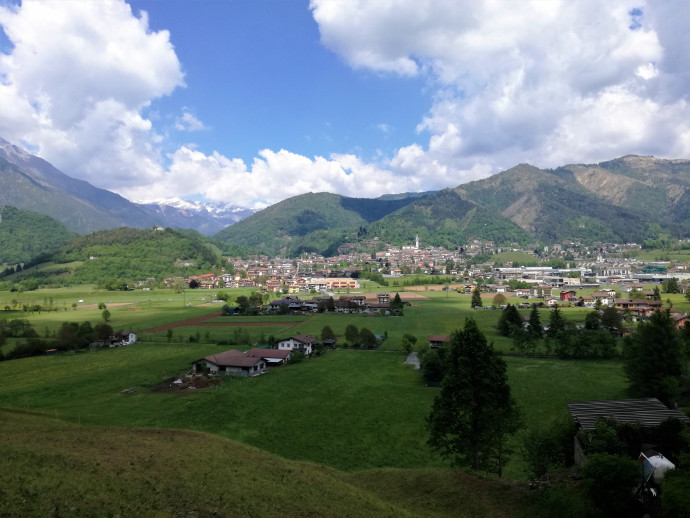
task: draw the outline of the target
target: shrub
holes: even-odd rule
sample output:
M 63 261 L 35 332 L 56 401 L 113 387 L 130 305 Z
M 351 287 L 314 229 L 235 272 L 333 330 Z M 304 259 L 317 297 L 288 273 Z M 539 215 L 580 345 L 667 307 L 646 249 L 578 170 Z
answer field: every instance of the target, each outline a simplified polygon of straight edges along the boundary
M 599 453 L 590 455 L 582 470 L 583 480 L 586 489 L 594 504 L 600 508 L 609 516 L 632 516 L 635 501 L 633 497 L 633 490 L 640 480 L 642 476 L 640 464 L 633 460 L 622 456 Z

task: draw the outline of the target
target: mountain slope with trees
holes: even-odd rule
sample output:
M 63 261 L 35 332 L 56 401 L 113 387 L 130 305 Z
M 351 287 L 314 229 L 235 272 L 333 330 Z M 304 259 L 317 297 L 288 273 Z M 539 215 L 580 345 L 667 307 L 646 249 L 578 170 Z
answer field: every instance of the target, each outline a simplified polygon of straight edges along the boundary
M 214 236 L 218 240 L 237 246 L 269 254 L 279 254 L 292 257 L 304 251 L 327 253 L 346 240 L 350 234 L 364 233 L 364 227 L 371 223 L 412 202 L 415 198 L 386 199 L 349 198 L 330 193 L 308 193 L 287 199 L 269 207 L 225 229 Z
M 153 278 L 159 281 L 165 277 L 197 275 L 225 268 L 227 272 L 232 270 L 232 266 L 224 262 L 219 249 L 212 240 L 192 231 L 169 229 L 160 230 L 123 228 L 102 231 L 76 237 L 51 254 L 45 256 L 46 260 L 59 265 L 69 265 L 70 276 L 59 268 L 54 269 L 57 275 L 53 276 L 39 272 L 25 271 L 23 276 L 37 279 L 40 283 L 52 285 L 94 284 L 110 289 L 125 289 L 137 281 Z
M 0 206 L 0 264 L 5 263 L 12 265 L 19 263 L 25 263 L 39 254 L 51 251 L 73 238 L 76 234 L 59 222 L 47 216 L 28 211 L 24 211 L 11 206 Z

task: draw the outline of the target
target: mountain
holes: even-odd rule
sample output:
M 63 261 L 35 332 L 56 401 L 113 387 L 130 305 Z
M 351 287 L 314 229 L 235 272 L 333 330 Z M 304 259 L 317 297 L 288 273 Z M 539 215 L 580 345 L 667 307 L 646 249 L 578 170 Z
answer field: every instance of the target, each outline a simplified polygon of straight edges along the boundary
M 219 240 L 237 247 L 268 254 L 297 255 L 304 251 L 330 254 L 352 234 L 362 233 L 364 228 L 370 223 L 376 221 L 414 201 L 413 196 L 400 199 L 381 199 L 351 198 L 329 193 L 308 193 L 287 199 L 269 207 L 225 229 L 214 236 Z
M 567 166 L 554 170 L 539 169 L 530 165 L 522 164 L 489 178 L 459 186 L 455 190 L 462 197 L 472 200 L 491 211 L 510 220 L 539 241 L 548 242 L 578 239 L 588 242 L 600 241 L 609 242 L 639 242 L 653 234 L 654 211 L 631 208 L 614 203 L 602 195 L 606 190 L 590 190 L 580 183 L 569 169 L 578 166 Z M 618 182 L 618 178 L 609 178 L 613 186 Z
M 5 263 L 12 265 L 19 263 L 25 263 L 40 254 L 52 251 L 77 235 L 59 222 L 47 216 L 29 211 L 25 211 L 9 206 L 0 206 L 0 264 Z
M 257 212 L 256 210 L 244 208 L 231 204 L 227 204 L 220 202 L 211 202 L 207 203 L 186 201 L 178 198 L 176 199 L 164 200 L 148 204 L 139 205 L 152 216 L 166 222 L 166 226 L 177 228 L 188 228 L 196 230 L 202 234 L 210 236 L 239 221 Z
M 357 200 L 359 207 L 377 207 L 377 212 L 348 211 L 348 199 L 325 193 L 297 196 L 270 207 L 217 234 L 217 239 L 243 247 L 248 251 L 294 255 L 306 249 L 331 254 L 344 242 L 378 237 L 381 241 L 399 245 L 413 242 L 417 234 L 425 244 L 452 247 L 463 244 L 472 238 L 490 240 L 498 244 L 579 240 L 586 242 L 639 242 L 665 234 L 677 237 L 690 237 L 690 161 L 657 159 L 652 157 L 627 156 L 598 164 L 574 164 L 552 169 L 541 169 L 528 164 L 522 164 L 485 179 L 436 192 L 383 196 L 375 200 Z M 383 201 L 392 205 L 378 205 Z
M 255 211 L 230 205 L 220 204 L 187 203 L 177 200 L 145 205 L 133 203 L 118 195 L 106 190 L 95 187 L 87 182 L 69 177 L 49 163 L 0 138 L 0 205 L 7 205 L 47 215 L 61 222 L 75 232 L 85 233 L 124 226 L 143 228 L 157 226 L 194 229 L 209 236 Z
M 464 243 L 470 238 L 479 237 L 499 243 L 514 243 L 526 244 L 532 240 L 530 234 L 513 222 L 490 209 L 462 196 L 456 190 L 446 189 L 441 191 L 415 199 L 404 207 L 386 216 L 368 227 L 368 235 L 378 237 L 385 242 L 396 244 L 413 243 L 417 234 L 423 243 L 452 248 Z

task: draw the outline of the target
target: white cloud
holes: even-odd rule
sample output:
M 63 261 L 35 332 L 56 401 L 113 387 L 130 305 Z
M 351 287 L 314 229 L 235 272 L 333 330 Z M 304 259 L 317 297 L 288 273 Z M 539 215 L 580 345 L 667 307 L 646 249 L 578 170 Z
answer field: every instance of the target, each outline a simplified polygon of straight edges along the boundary
M 184 110 L 182 115 L 176 119 L 174 127 L 180 131 L 186 131 L 190 132 L 199 131 L 207 129 L 203 122 L 198 119 L 195 115 L 186 110 Z
M 149 31 L 146 13 L 136 17 L 122 0 L 87 1 L 69 0 L 32 0 L 15 7 L 0 7 L 0 24 L 14 46 L 10 54 L 0 55 L 0 105 L 4 106 L 0 120 L 0 135 L 16 143 L 25 143 L 68 174 L 88 180 L 102 187 L 118 190 L 134 182 L 145 183 L 160 177 L 162 171 L 156 145 L 160 139 L 142 112 L 152 99 L 169 94 L 178 86 L 183 86 L 183 73 L 166 31 Z
M 569 162 L 599 161 L 630 153 L 670 156 L 690 156 L 688 141 L 690 113 L 686 97 L 690 87 L 687 26 L 690 16 L 683 1 L 653 2 L 639 0 L 608 2 L 590 1 L 458 2 L 454 0 L 392 0 L 388 2 L 311 0 L 311 8 L 320 30 L 322 43 L 341 56 L 354 67 L 365 67 L 382 73 L 427 74 L 436 93 L 434 104 L 417 129 L 430 139 L 423 148 L 418 142 L 399 150 L 390 166 L 422 175 L 472 179 L 526 161 L 549 167 Z

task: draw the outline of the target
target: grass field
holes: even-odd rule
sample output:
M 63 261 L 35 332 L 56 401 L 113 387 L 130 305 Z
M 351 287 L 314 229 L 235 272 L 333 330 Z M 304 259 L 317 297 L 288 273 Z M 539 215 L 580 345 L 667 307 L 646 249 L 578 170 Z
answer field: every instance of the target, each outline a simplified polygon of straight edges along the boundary
M 0 457 L 4 460 L 0 476 L 1 516 L 246 516 L 420 517 L 549 517 L 553 512 L 525 485 L 485 479 L 446 469 L 424 469 L 410 470 L 386 469 L 346 473 L 309 463 L 286 460 L 243 444 L 207 434 L 162 429 L 140 430 L 82 426 L 23 413 L 0 411 Z M 564 510 L 560 516 L 578 516 Z
M 0 310 L 2 318 L 28 318 L 39 333 L 56 329 L 65 321 L 101 321 L 101 311 L 92 307 L 100 302 L 108 304 L 114 329 L 135 329 L 144 341 L 129 347 L 0 362 L 0 433 L 13 439 L 0 447 L 0 454 L 10 469 L 24 469 L 29 462 L 47 466 L 18 485 L 0 472 L 0 495 L 17 509 L 34 501 L 33 514 L 75 515 L 92 505 L 104 505 L 112 514 L 135 515 L 142 509 L 164 509 L 163 516 L 173 514 L 174 493 L 164 484 L 144 483 L 145 473 L 164 470 L 180 495 L 180 512 L 212 514 L 233 498 L 240 515 L 291 514 L 299 484 L 275 490 L 273 474 L 257 473 L 273 463 L 279 473 L 300 473 L 296 481 L 315 480 L 316 487 L 338 504 L 329 515 L 365 516 L 367 506 L 378 516 L 547 516 L 516 484 L 498 485 L 447 468 L 448 464 L 426 446 L 425 420 L 438 389 L 424 387 L 421 374 L 405 363 L 399 342 L 404 333 L 414 334 L 422 347 L 428 334 L 447 334 L 462 327 L 466 317 L 474 318 L 499 351 L 509 352 L 511 341 L 498 335 L 495 326 L 501 311 L 470 309 L 470 297 L 453 292 L 422 291 L 426 299 L 412 302 L 402 318 L 323 314 L 261 317 L 212 317 L 207 324 L 232 323 L 240 327 L 177 327 L 171 344 L 162 333 L 140 333 L 145 329 L 219 312 L 219 305 L 206 305 L 215 293 L 197 291 L 178 294 L 168 290 L 115 292 L 73 288 L 17 294 L 0 292 L 0 308 L 13 301 L 64 304 L 63 310 L 30 314 Z M 281 337 L 304 332 L 318 337 L 325 324 L 342 336 L 348 323 L 389 337 L 379 351 L 337 349 L 317 358 L 279 368 L 255 379 L 226 378 L 215 388 L 177 393 L 156 392 L 152 389 L 188 370 L 192 361 L 228 348 L 213 343 L 231 337 L 237 328 L 249 333 L 251 343 L 238 345 L 242 349 L 271 335 Z M 525 417 L 527 429 L 542 428 L 567 413 L 567 401 L 624 397 L 626 384 L 619 361 L 573 361 L 505 356 L 510 384 Z M 239 496 L 241 488 L 255 487 L 268 483 L 269 503 Z M 524 480 L 523 461 L 515 454 L 503 474 L 509 479 Z M 320 515 L 324 500 L 309 492 L 303 503 L 306 514 Z M 220 473 L 227 473 L 239 491 L 223 494 Z M 194 479 L 212 494 L 202 502 L 195 501 Z M 117 460 L 108 460 L 95 451 L 94 435 Z M 566 309 L 567 319 L 584 320 L 584 310 Z M 224 452 L 218 459 L 201 446 L 204 442 Z M 103 479 L 87 483 L 87 474 L 103 470 Z M 44 487 L 62 488 L 51 497 L 41 497 Z M 52 470 L 63 470 L 70 474 L 59 484 Z M 93 495 L 79 495 L 77 486 L 92 487 Z M 189 343 L 187 336 L 198 333 L 203 343 Z M 234 475 L 253 480 L 252 484 L 235 482 Z M 257 474 L 243 459 L 256 459 Z M 117 479 L 124 474 L 133 480 L 118 485 Z M 88 461 L 74 452 L 89 452 Z M 548 310 L 542 310 L 542 321 L 548 321 Z M 20 440 L 22 427 L 26 428 L 25 441 Z M 514 438 L 517 446 L 525 430 Z

